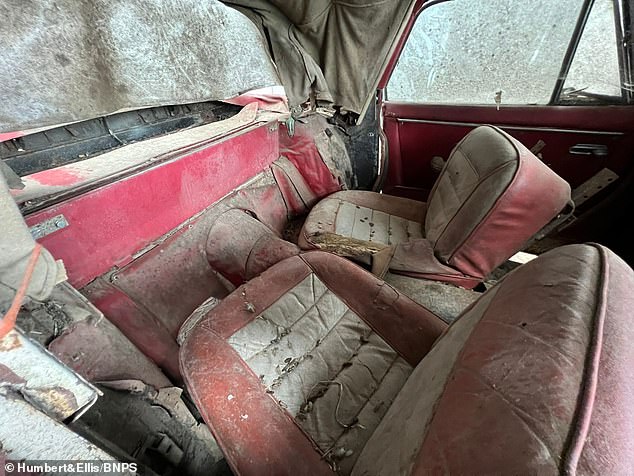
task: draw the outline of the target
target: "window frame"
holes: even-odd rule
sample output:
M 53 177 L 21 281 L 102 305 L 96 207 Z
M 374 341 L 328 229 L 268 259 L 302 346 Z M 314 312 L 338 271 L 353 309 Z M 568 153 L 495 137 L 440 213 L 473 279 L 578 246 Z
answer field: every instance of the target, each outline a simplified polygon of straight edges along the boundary
M 619 67 L 619 78 L 621 86 L 621 96 L 606 96 L 604 101 L 586 101 L 562 100 L 562 93 L 572 64 L 575 58 L 579 44 L 586 28 L 587 22 L 590 16 L 596 0 L 584 0 L 571 38 L 562 63 L 561 68 L 548 105 L 559 105 L 563 106 L 574 105 L 590 105 L 602 106 L 615 104 L 620 105 L 631 104 L 632 94 L 625 85 L 626 77 L 631 75 L 626 74 L 625 66 L 628 64 L 624 61 L 628 54 L 629 45 L 624 43 L 623 27 L 621 9 L 623 2 L 619 0 L 613 0 L 613 6 L 616 38 L 615 39 L 616 43 Z
M 559 74 L 552 91 L 549 102 L 539 106 L 593 106 L 626 105 L 634 104 L 634 49 L 632 42 L 634 11 L 634 0 L 613 0 L 614 6 L 614 15 L 617 49 L 621 87 L 621 96 L 606 96 L 604 101 L 586 101 L 562 100 L 562 91 L 583 34 L 595 0 L 584 0 L 574 29 L 563 59 Z M 392 59 L 387 66 L 379 86 L 381 96 L 385 102 L 390 102 L 387 87 L 414 27 L 420 15 L 427 9 L 439 4 L 449 2 L 454 0 L 420 0 L 414 9 L 406 30 L 399 43 Z M 474 104 L 455 104 L 414 102 L 414 104 L 444 105 L 448 107 L 464 107 L 477 106 Z M 530 103 L 523 106 L 518 104 L 513 106 L 524 107 L 531 107 Z

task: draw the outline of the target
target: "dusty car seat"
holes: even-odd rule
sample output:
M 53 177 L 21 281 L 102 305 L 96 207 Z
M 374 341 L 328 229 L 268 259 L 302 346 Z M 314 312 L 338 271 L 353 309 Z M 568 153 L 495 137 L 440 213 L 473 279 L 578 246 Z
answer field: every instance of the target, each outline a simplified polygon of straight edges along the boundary
M 570 186 L 519 142 L 501 130 L 491 126 L 481 126 L 470 132 L 455 147 L 434 186 L 427 203 L 365 191 L 344 191 L 335 193 L 320 201 L 311 211 L 300 234 L 299 244 L 302 249 L 320 249 L 366 262 L 379 251 L 390 249 L 391 255 L 390 271 L 417 277 L 447 281 L 467 287 L 473 287 L 495 268 L 520 249 L 534 235 L 571 204 Z
M 181 347 L 181 371 L 194 402 L 216 438 L 236 475 L 332 474 L 332 466 L 342 474 L 367 475 L 460 474 L 631 474 L 634 469 L 634 393 L 631 311 L 634 306 L 634 272 L 612 252 L 598 245 L 570 245 L 547 253 L 514 271 L 465 311 L 449 328 L 434 315 L 353 263 L 329 253 L 314 252 L 288 258 L 236 290 L 198 321 Z

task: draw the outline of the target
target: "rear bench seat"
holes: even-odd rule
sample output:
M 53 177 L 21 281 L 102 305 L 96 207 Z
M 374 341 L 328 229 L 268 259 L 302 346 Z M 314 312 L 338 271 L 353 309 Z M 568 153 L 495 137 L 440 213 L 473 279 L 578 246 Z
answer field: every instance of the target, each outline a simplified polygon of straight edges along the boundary
M 634 272 L 611 251 L 597 245 L 571 245 L 556 249 L 517 269 L 468 308 L 451 327 L 385 283 L 350 262 L 328 253 L 314 252 L 285 259 L 232 293 L 194 325 L 180 351 L 182 373 L 192 398 L 217 439 L 233 471 L 239 475 L 326 474 L 383 475 L 434 474 L 575 474 L 634 474 L 634 362 L 632 317 Z

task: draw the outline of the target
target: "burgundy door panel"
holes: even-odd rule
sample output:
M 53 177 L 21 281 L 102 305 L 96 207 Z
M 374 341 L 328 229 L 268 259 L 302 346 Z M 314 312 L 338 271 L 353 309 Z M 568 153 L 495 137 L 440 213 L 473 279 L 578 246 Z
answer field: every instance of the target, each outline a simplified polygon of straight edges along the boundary
M 607 166 L 622 178 L 630 168 L 631 152 L 634 148 L 634 106 L 536 106 L 504 107 L 500 110 L 489 106 L 454 106 L 393 103 L 385 102 L 384 107 L 384 126 L 389 146 L 389 166 L 384 191 L 390 194 L 425 200 L 437 176 L 431 167 L 431 160 L 436 155 L 447 159 L 455 144 L 474 127 L 483 124 L 492 124 L 500 127 L 531 148 L 541 140 L 544 144 L 540 152 L 543 161 L 570 183 L 573 189 Z M 598 145 L 596 153 L 582 149 L 573 155 L 570 149 L 581 144 Z

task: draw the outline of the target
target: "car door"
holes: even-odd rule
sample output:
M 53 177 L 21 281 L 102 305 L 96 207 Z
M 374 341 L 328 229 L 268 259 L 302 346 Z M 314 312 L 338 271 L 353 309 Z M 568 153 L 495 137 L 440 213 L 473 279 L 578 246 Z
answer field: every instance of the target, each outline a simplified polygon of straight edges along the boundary
M 589 209 L 616 190 L 616 184 L 626 184 L 632 164 L 634 145 L 634 112 L 630 71 L 629 22 L 629 2 L 606 0 L 536 0 L 529 2 L 502 0 L 447 0 L 418 2 L 405 34 L 379 86 L 383 128 L 387 142 L 388 158 L 383 177 L 383 192 L 425 201 L 443 162 L 438 157 L 446 160 L 457 141 L 479 124 L 493 124 L 505 130 L 521 141 L 572 185 L 579 213 Z

